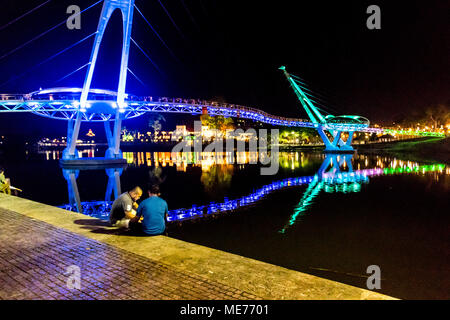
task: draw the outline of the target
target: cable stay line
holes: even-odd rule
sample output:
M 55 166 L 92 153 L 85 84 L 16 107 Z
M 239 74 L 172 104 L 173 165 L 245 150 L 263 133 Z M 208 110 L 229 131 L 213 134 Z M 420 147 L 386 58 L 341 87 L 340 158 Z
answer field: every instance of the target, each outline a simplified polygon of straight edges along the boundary
M 299 86 L 304 86 L 301 88 L 303 88 L 312 92 L 325 98 L 330 95 L 332 95 L 327 92 L 319 90 L 312 91 L 314 90 L 310 89 L 311 85 L 306 81 L 299 77 L 295 75 L 290 74 L 290 75 L 293 79 Z
M 316 95 L 320 96 L 326 99 L 328 94 L 322 91 L 318 90 L 314 91 L 315 90 L 310 89 L 310 85 L 308 85 L 305 81 L 297 79 L 295 78 L 299 78 L 297 76 L 293 75 L 290 74 L 290 75 L 296 83 L 299 86 L 303 89 L 308 91 Z
M 297 86 L 298 86 L 305 91 L 304 93 L 310 100 L 319 105 L 320 105 L 326 109 L 329 108 L 330 110 L 326 112 L 331 113 L 331 111 L 339 113 L 339 112 L 336 108 L 330 107 L 333 106 L 337 107 L 332 103 L 331 103 L 322 95 L 315 92 L 301 84 L 294 79 L 293 79 Z
M 339 113 L 338 109 L 334 108 L 333 109 L 333 105 L 335 108 L 336 106 L 328 101 L 315 96 L 307 92 L 305 92 L 305 94 L 308 98 L 311 101 L 318 105 L 321 105 L 323 108 L 328 109 L 330 110 L 328 110 L 331 114 L 331 111 Z
M 165 78 L 167 78 L 166 76 L 160 69 L 157 65 L 149 56 L 136 42 L 132 37 L 131 40 L 132 42 L 143 54 L 151 63 L 160 74 Z
M 331 114 L 332 113 L 328 111 L 321 108 L 317 106 L 317 103 L 315 106 L 316 110 L 317 109 L 323 113 L 325 113 L 325 115 Z
M 202 10 L 205 15 L 205 16 L 209 17 L 209 14 L 207 10 L 203 4 L 202 0 L 199 0 L 199 3 Z
M 308 90 L 313 93 L 324 98 L 325 99 L 333 98 L 343 100 L 344 103 L 349 106 L 354 106 L 354 104 L 346 99 L 338 96 L 335 94 L 329 93 L 325 91 L 317 90 L 317 92 L 315 92 L 307 87 L 307 82 L 301 78 L 295 75 L 290 74 L 290 75 L 293 79 L 302 89 L 307 90 Z M 328 103 L 327 100 L 322 100 L 325 101 Z
M 335 112 L 340 113 L 339 109 L 343 109 L 341 108 L 343 107 L 335 103 L 331 103 L 328 99 L 331 98 L 324 95 L 326 93 L 321 94 L 314 91 L 308 87 L 307 88 L 305 83 L 295 79 L 296 76 L 292 75 L 290 75 L 298 86 L 305 91 L 305 94 L 309 97 L 314 97 L 312 98 L 316 100 L 316 103 L 318 103 L 322 105 L 322 106 L 326 106 L 325 105 Z M 320 101 L 324 103 L 320 103 L 317 101 Z M 334 106 L 336 108 L 334 108 L 330 106 Z M 348 104 L 347 101 L 346 104 Z
M 160 5 L 163 9 L 170 20 L 181 36 L 185 41 L 186 39 L 184 35 L 179 28 L 168 11 L 165 7 L 160 0 L 156 0 L 158 1 Z
M 148 86 L 134 73 L 129 67 L 128 70 L 136 79 L 137 80 L 145 87 L 148 88 Z
M 193 23 L 199 32 L 200 30 L 199 26 L 196 22 L 194 18 L 186 4 L 184 0 L 180 0 L 180 1 L 182 4 L 187 13 L 190 18 L 190 19 Z
M 9 26 L 25 17 L 33 12 L 37 10 L 48 3 L 52 1 L 53 0 L 48 0 L 44 2 L 30 10 L 24 14 L 23 14 L 17 18 L 14 19 L 8 23 L 0 27 L 0 31 L 1 31 Z
M 74 74 L 79 71 L 88 66 L 90 64 L 88 61 L 88 63 L 80 67 L 73 71 L 61 78 L 54 82 L 55 84 L 58 83 Z
M 98 32 L 95 32 L 69 46 L 53 55 L 41 62 L 28 69 L 28 70 L 18 75 L 11 78 L 5 82 L 1 84 L 0 83 L 0 87 L 1 87 L 7 84 L 20 78 L 25 75 L 31 71 L 48 62 L 67 51 L 81 43 L 88 39 L 97 33 Z
M 180 61 L 173 52 L 162 38 L 149 21 L 143 14 L 136 5 L 134 6 L 137 11 L 144 20 L 152 30 L 157 37 L 169 52 L 174 59 L 178 62 L 180 62 Z
M 4 59 L 5 58 L 19 50 L 31 43 L 37 40 L 62 25 L 66 24 L 67 19 L 65 19 L 65 20 L 61 22 L 47 30 L 36 36 L 30 40 L 26 42 L 12 50 L 1 56 L 0 55 L 0 60 Z M 87 8 L 81 11 L 76 15 L 72 16 L 75 17 L 90 9 L 94 7 L 100 3 L 104 0 L 100 0 L 95 3 Z
M 298 84 L 297 82 L 297 84 L 304 92 L 308 97 L 312 97 L 312 98 L 316 99 L 325 103 L 330 103 L 327 99 L 327 97 L 324 97 L 324 96 L 313 91 L 308 88 Z
M 309 92 L 314 95 L 319 96 L 325 99 L 328 98 L 324 95 L 314 91 L 308 87 L 304 84 L 295 80 L 296 79 L 293 79 L 296 84 L 302 89 L 305 91 Z

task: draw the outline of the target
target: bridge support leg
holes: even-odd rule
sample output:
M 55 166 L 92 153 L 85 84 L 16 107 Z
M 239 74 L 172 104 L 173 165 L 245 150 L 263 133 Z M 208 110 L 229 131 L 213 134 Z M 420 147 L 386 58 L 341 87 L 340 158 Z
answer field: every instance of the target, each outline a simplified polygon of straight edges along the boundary
M 345 142 L 341 139 L 342 131 L 338 130 L 331 132 L 330 132 L 333 138 L 332 142 L 330 140 L 326 134 L 324 129 L 321 125 L 317 127 L 318 132 L 322 139 L 325 145 L 325 152 L 347 152 L 352 151 L 354 150 L 352 146 L 351 145 L 353 135 L 353 131 L 349 132 L 349 136 L 346 142 Z
M 74 121 L 75 120 L 72 119 L 68 120 L 67 132 L 66 143 L 67 143 L 66 147 L 70 148 L 71 140 L 73 132 L 74 125 Z
M 81 113 L 79 112 L 78 111 L 77 116 L 75 121 L 72 119 L 68 121 L 67 136 L 67 145 L 63 152 L 63 159 L 74 159 L 78 158 L 78 153 L 76 149 L 76 143 L 78 139 L 79 132 L 81 124 Z
M 319 134 L 321 137 L 325 145 L 325 151 L 335 151 L 336 149 L 336 148 L 330 141 L 325 132 L 325 131 L 322 126 L 319 126 L 317 129 Z
M 113 136 L 114 142 L 114 155 L 118 155 L 120 151 L 120 142 L 121 124 L 122 120 L 121 120 L 119 112 L 117 112 L 114 127 L 114 138 Z
M 105 155 L 106 158 L 122 158 L 122 153 L 120 149 L 120 142 L 121 124 L 121 120 L 120 113 L 118 110 L 116 113 L 116 117 L 114 123 L 114 129 L 113 134 L 111 134 L 111 130 L 109 122 L 104 123 L 107 140 L 108 144 L 108 148 Z
M 105 196 L 105 201 L 111 201 L 112 194 L 114 189 L 114 196 L 113 200 L 117 199 L 118 197 L 121 193 L 121 189 L 120 176 L 123 170 L 119 169 L 106 169 L 106 173 L 108 177 L 108 181 L 107 188 Z
M 68 188 L 68 192 L 69 202 L 72 206 L 76 206 L 79 213 L 83 213 L 80 197 L 76 180 L 77 179 L 78 171 L 76 170 L 71 170 L 63 169 L 63 174 L 67 182 Z
M 334 148 L 339 149 L 339 142 L 341 141 L 341 137 L 342 131 L 338 131 L 340 130 L 336 131 L 333 131 L 333 140 L 332 144 Z
M 333 167 L 332 162 L 332 157 L 329 156 L 331 155 L 326 155 L 326 156 L 322 164 L 317 173 L 317 175 L 321 181 L 323 175 L 326 171 L 330 165 L 330 163 Z
M 354 133 L 354 131 L 349 131 L 348 135 L 349 134 L 347 141 L 346 140 L 346 144 L 347 146 L 351 146 L 352 141 Z
M 348 172 L 352 173 L 353 172 L 353 168 L 352 161 L 351 162 L 353 155 L 354 154 L 346 154 L 348 155 L 344 155 L 344 160 L 348 168 Z
M 113 144 L 113 140 L 110 125 L 109 121 L 105 121 L 104 124 L 105 132 L 107 140 L 108 147 L 111 147 Z
M 341 150 L 346 151 L 350 151 L 354 150 L 352 146 L 351 145 L 354 133 L 354 131 L 349 131 L 348 133 L 348 137 L 346 141 L 344 142 L 341 138 L 339 141 L 339 146 Z

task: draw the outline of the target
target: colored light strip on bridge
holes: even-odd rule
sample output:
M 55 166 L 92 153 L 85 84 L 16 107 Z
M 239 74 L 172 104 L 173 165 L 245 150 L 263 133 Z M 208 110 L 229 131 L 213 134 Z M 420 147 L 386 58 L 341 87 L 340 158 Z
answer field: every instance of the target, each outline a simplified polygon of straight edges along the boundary
M 174 102 L 150 102 L 143 100 L 131 100 L 126 102 L 126 108 L 122 117 L 125 119 L 131 119 L 142 115 L 149 112 L 202 114 L 202 108 L 206 107 L 208 114 L 248 119 L 274 125 L 290 127 L 301 127 L 316 128 L 317 125 L 307 120 L 281 117 L 268 114 L 262 110 L 233 105 L 221 106 L 198 104 L 190 104 Z M 35 100 L 31 101 L 21 100 L 0 100 L 0 113 L 23 112 L 29 112 L 49 118 L 66 120 L 73 119 L 78 111 L 78 105 L 76 100 Z M 328 124 L 323 127 L 329 130 L 338 130 L 345 131 L 352 130 L 380 134 L 445 137 L 445 133 L 438 132 L 411 130 L 401 130 L 365 127 L 364 125 Z M 97 122 L 114 120 L 115 114 L 82 112 L 82 121 L 92 121 Z M 114 104 L 114 101 L 101 101 L 104 103 Z M 88 103 L 92 103 L 96 101 L 88 101 Z
M 383 132 L 387 134 L 400 135 L 422 136 L 430 136 L 441 137 L 445 137 L 445 133 L 441 132 L 423 131 L 415 130 L 409 129 L 411 130 L 403 130 L 387 129 L 383 129 Z

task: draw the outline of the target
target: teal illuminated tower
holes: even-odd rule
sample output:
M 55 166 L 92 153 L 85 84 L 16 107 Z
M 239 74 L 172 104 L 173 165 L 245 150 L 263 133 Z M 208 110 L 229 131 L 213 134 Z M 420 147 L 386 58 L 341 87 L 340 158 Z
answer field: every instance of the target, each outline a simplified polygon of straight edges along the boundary
M 320 135 L 325 145 L 325 152 L 350 152 L 355 151 L 351 145 L 354 132 L 369 127 L 369 120 L 361 116 L 349 115 L 334 116 L 332 115 L 323 116 L 305 92 L 301 88 L 303 84 L 300 81 L 289 74 L 284 66 L 283 66 L 278 69 L 282 70 L 294 91 L 301 104 Z M 345 142 L 341 137 L 344 132 L 348 132 L 348 137 Z M 327 133 L 331 136 L 332 140 L 331 141 Z

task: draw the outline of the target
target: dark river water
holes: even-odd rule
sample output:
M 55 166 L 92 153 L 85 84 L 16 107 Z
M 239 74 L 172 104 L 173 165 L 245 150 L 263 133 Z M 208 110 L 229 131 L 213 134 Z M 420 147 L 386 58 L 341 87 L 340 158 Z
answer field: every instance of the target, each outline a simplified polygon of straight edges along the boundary
M 260 175 L 260 165 L 248 163 L 257 156 L 249 153 L 235 154 L 203 154 L 201 161 L 189 153 L 173 159 L 169 152 L 124 152 L 128 165 L 125 169 L 63 171 L 57 162 L 62 153 L 56 151 L 44 151 L 23 157 L 8 157 L 2 160 L 13 185 L 24 190 L 21 196 L 44 203 L 76 210 L 102 218 L 107 217 L 109 203 L 104 199 L 113 200 L 115 191 L 125 191 L 137 185 L 145 186 L 149 180 L 149 172 L 156 167 L 160 168 L 165 179 L 161 186 L 162 196 L 168 202 L 170 213 L 168 236 L 356 286 L 366 288 L 367 266 L 378 265 L 381 271 L 381 289 L 376 291 L 400 298 L 423 299 L 450 299 L 449 255 L 450 251 L 449 222 L 450 168 L 442 164 L 426 164 L 383 156 L 357 154 L 350 156 L 328 157 L 321 153 L 289 152 L 280 153 L 278 174 L 268 176 Z M 87 150 L 83 156 L 100 156 L 99 150 Z M 82 201 L 77 206 L 76 193 Z M 241 164 L 234 164 L 237 158 Z

